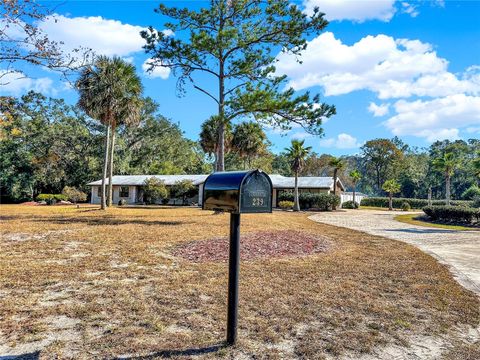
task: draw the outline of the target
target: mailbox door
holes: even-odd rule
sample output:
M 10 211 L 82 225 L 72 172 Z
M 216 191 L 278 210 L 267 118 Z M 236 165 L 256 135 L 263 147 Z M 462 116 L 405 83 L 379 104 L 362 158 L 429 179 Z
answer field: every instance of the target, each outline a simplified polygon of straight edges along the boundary
M 267 213 L 272 212 L 272 183 L 266 174 L 258 171 L 254 171 L 245 178 L 241 186 L 240 195 L 240 213 Z

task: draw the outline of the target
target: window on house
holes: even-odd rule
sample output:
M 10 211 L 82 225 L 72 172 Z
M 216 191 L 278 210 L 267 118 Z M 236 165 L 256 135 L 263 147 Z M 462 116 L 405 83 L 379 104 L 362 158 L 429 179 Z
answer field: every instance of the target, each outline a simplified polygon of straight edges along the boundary
M 128 198 L 129 196 L 129 187 L 127 186 L 121 186 L 120 189 L 119 197 L 122 198 Z
M 101 186 L 98 186 L 97 189 L 97 197 L 101 197 Z

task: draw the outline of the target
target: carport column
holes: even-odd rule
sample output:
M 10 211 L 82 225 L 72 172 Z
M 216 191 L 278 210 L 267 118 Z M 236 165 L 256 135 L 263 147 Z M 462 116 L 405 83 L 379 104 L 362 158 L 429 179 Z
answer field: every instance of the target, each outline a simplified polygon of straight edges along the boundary
M 236 214 L 232 213 L 230 217 L 230 235 L 229 258 L 229 270 L 228 293 L 227 333 L 227 345 L 235 345 L 237 338 L 238 307 L 239 266 L 240 258 L 240 214 Z

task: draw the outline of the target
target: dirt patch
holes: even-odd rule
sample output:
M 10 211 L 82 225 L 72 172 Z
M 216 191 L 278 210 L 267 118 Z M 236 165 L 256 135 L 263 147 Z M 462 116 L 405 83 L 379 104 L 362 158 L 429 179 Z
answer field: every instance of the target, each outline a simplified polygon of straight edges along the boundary
M 241 236 L 240 248 L 241 260 L 252 260 L 260 258 L 296 257 L 325 252 L 331 247 L 331 243 L 328 238 L 299 231 L 290 230 L 284 231 L 257 232 Z M 229 237 L 222 237 L 199 241 L 190 242 L 176 247 L 173 251 L 174 255 L 193 262 L 228 261 Z

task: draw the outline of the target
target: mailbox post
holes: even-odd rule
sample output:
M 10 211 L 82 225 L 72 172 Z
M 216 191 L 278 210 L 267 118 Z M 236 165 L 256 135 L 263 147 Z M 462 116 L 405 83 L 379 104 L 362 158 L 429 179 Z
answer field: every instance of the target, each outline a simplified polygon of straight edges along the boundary
M 238 310 L 238 295 L 240 252 L 240 213 L 272 213 L 272 193 L 273 189 L 271 181 L 267 174 L 259 170 L 251 170 L 253 171 L 235 172 L 220 172 L 211 174 L 205 181 L 203 192 L 203 210 L 225 211 L 230 213 L 229 273 L 228 286 L 227 334 L 227 345 L 235 345 L 237 338 Z

